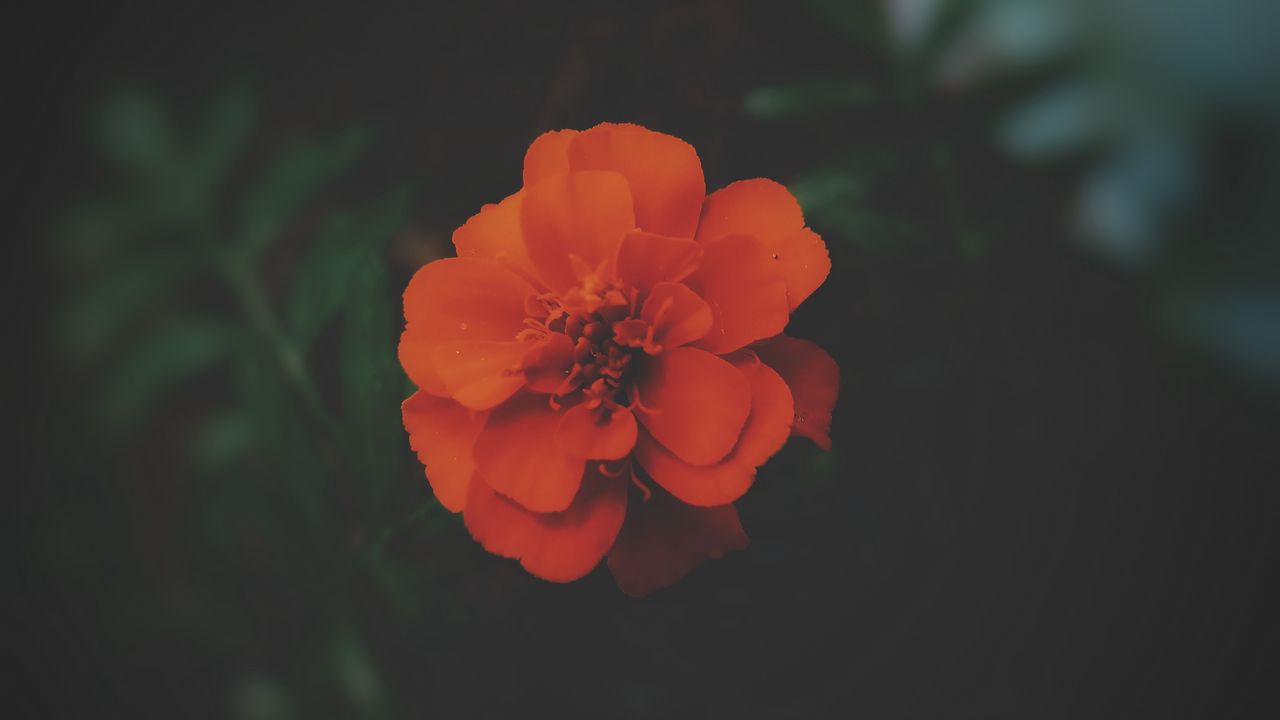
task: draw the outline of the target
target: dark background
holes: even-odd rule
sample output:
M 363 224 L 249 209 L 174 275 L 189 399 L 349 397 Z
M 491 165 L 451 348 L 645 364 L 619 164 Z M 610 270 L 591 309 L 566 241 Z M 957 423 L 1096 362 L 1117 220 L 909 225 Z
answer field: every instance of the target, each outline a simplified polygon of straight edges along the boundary
M 494 716 L 988 718 L 1263 717 L 1278 713 L 1275 549 L 1280 451 L 1275 386 L 1235 371 L 1153 321 L 1162 271 L 1122 268 L 1081 249 L 1064 219 L 1090 154 L 1034 168 L 1010 158 L 991 139 L 1004 107 L 1036 79 L 1022 77 L 960 93 L 935 91 L 884 44 L 849 33 L 811 3 L 709 1 L 599 4 L 485 3 L 332 9 L 312 3 L 241 9 L 214 2 L 47 7 L 26 29 L 17 69 L 31 100 L 17 107 L 12 255 L 25 296 L 8 312 L 24 361 L 19 462 L 8 489 L 14 572 L 6 587 L 12 717 L 359 717 Z M 376 422 L 396 458 L 374 484 L 358 460 L 342 460 L 296 396 L 263 423 L 280 432 L 206 467 L 190 457 L 227 397 L 244 393 L 240 360 L 207 362 L 171 384 L 129 428 L 95 399 L 152 321 L 242 314 L 219 280 L 193 279 L 147 300 L 98 354 L 78 355 L 59 339 L 60 316 L 85 287 L 134 261 L 85 258 L 57 237 L 68 209 L 125 184 L 96 150 L 93 113 L 116 93 L 139 87 L 165 104 L 177 125 L 194 125 L 227 83 L 252 89 L 257 123 L 221 187 L 234 198 L 281 146 L 362 126 L 371 131 L 369 148 L 297 214 L 253 263 L 268 303 L 283 308 L 312 238 L 335 208 L 370 205 L 393 188 L 406 188 L 406 219 L 374 254 L 385 320 L 376 362 L 392 358 L 401 289 L 418 266 L 449 251 L 448 234 L 481 206 L 517 189 L 524 148 L 541 130 L 626 120 L 682 137 L 699 149 L 710 189 L 758 175 L 789 183 L 838 157 L 859 170 L 857 208 L 808 215 L 829 244 L 834 270 L 788 330 L 828 348 L 843 371 L 830 455 L 796 439 L 764 469 L 739 508 L 752 545 L 641 601 L 621 595 L 604 568 L 569 586 L 546 584 L 482 550 L 434 503 L 397 420 L 402 377 Z M 326 321 L 303 351 L 321 406 L 351 410 L 348 369 L 338 360 L 353 320 Z M 760 90 L 833 74 L 854 78 L 868 95 L 847 106 L 759 113 Z M 1236 133 L 1209 149 L 1214 176 L 1249 191 L 1253 135 Z M 1212 203 L 1178 227 L 1176 238 L 1213 235 L 1226 211 Z M 867 3 L 849 17 L 874 38 L 880 13 Z M 233 224 L 232 199 L 211 210 L 215 224 Z M 168 248 L 199 241 L 167 230 Z

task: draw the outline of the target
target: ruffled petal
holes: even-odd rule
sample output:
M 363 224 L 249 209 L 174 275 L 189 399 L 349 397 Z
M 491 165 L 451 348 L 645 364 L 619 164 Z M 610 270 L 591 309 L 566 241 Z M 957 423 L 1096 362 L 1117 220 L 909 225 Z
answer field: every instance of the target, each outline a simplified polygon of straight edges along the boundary
M 451 512 L 461 512 L 466 504 L 467 494 L 474 468 L 472 449 L 487 419 L 487 413 L 472 411 L 451 400 L 420 391 L 415 393 L 402 403 L 403 423 L 409 435 L 410 445 L 424 466 L 427 479 L 440 503 Z
M 684 283 L 710 304 L 713 315 L 713 324 L 709 332 L 693 345 L 717 354 L 732 352 L 754 341 L 776 335 L 784 329 L 789 319 L 790 306 L 787 299 L 786 286 L 777 264 L 760 241 L 750 235 L 729 235 L 705 244 L 702 264 Z
M 440 343 L 434 350 L 435 368 L 451 397 L 468 408 L 482 410 L 498 406 L 525 385 L 523 370 L 524 357 L 532 350 L 532 343 L 517 341 L 495 341 L 459 340 Z
M 555 175 L 525 189 L 521 213 L 521 221 L 528 255 L 544 283 L 553 290 L 563 291 L 578 284 L 575 259 L 587 268 L 594 269 L 613 259 L 624 235 L 636 226 L 631 194 L 624 176 L 614 172 L 586 171 Z
M 567 153 L 569 142 L 580 133 L 576 130 L 566 129 L 546 132 L 535 139 L 527 150 L 524 160 L 523 181 L 526 187 L 531 186 L 549 177 L 570 171 Z
M 691 343 L 704 337 L 712 326 L 713 319 L 710 307 L 704 300 L 686 286 L 676 282 L 663 282 L 655 285 L 641 309 L 640 318 L 654 328 L 654 342 L 665 348 L 673 348 Z
M 768 179 L 753 179 L 736 182 L 706 197 L 696 238 L 704 243 L 735 234 L 750 234 L 760 240 L 778 264 L 786 285 L 789 304 L 792 309 L 798 306 L 823 283 L 829 273 L 831 265 L 826 246 L 820 236 L 804 226 L 802 210 L 792 194 L 781 184 Z
M 518 192 L 495 204 L 488 204 L 455 231 L 452 238 L 458 257 L 487 259 L 500 263 L 533 283 L 537 276 L 527 253 L 520 222 L 522 198 L 522 192 Z
M 745 549 L 750 542 L 742 527 L 736 509 L 731 505 L 706 508 L 693 507 L 680 502 L 660 488 L 655 488 L 649 502 L 633 502 L 623 526 L 608 556 L 608 566 L 619 588 L 630 596 L 643 596 L 673 584 L 708 560 L 718 558 L 731 551 Z
M 685 463 L 646 434 L 638 439 L 635 451 L 636 459 L 655 481 L 684 503 L 700 506 L 717 506 L 734 502 L 749 489 L 755 477 L 757 468 L 783 447 L 790 434 L 793 416 L 792 397 L 787 385 L 777 373 L 751 356 L 734 363 L 748 379 L 752 389 L 752 404 L 751 413 L 740 437 L 732 452 L 719 464 L 708 466 L 696 466 Z
M 616 460 L 627 456 L 635 445 L 637 436 L 637 426 L 633 413 L 625 408 L 620 407 L 604 416 L 602 421 L 598 412 L 580 403 L 564 412 L 556 432 L 556 440 L 565 451 L 575 456 L 603 460 Z
M 574 170 L 608 170 L 620 173 L 627 178 L 634 199 L 637 228 L 669 236 L 691 238 L 695 232 L 705 192 L 705 185 L 701 164 L 694 148 L 683 140 L 635 125 L 604 123 L 582 132 L 569 143 L 568 152 L 570 167 Z
M 406 325 L 398 350 L 400 361 L 409 377 L 421 388 L 436 395 L 447 395 L 448 391 L 435 366 L 435 347 L 443 342 L 456 340 L 511 341 L 522 328 L 525 315 L 524 299 L 535 291 L 523 278 L 493 261 L 476 258 L 449 258 L 432 262 L 417 271 L 403 294 Z
M 560 414 L 551 409 L 546 396 L 523 392 L 492 411 L 475 445 L 474 454 L 477 473 L 485 479 L 489 486 L 533 512 L 558 512 L 567 508 L 578 490 L 585 466 L 585 458 L 565 452 L 555 440 L 555 432 L 560 420 Z
M 792 432 L 796 435 L 808 437 L 824 450 L 831 450 L 831 440 L 829 434 L 833 411 L 839 390 L 839 367 L 831 356 L 819 346 L 809 341 L 782 335 L 752 346 L 762 361 L 774 369 L 787 383 L 794 397 L 795 419 Z
M 719 462 L 732 450 L 740 435 L 751 409 L 751 388 L 745 376 L 729 362 L 704 351 L 689 347 L 681 347 L 665 351 L 650 360 L 641 371 L 637 380 L 640 421 L 652 436 L 685 462 L 697 465 L 709 465 Z
M 627 509 L 627 483 L 622 477 L 606 477 L 593 470 L 585 478 L 571 505 L 560 513 L 534 513 L 494 491 L 479 475 L 471 482 L 463 520 L 471 534 L 487 551 L 505 557 L 518 559 L 526 570 L 537 577 L 554 582 L 569 582 L 587 575 L 602 559 L 612 546 L 624 521 Z
M 683 280 L 696 269 L 703 252 L 700 243 L 684 238 L 674 238 L 643 231 L 636 230 L 627 233 L 619 247 L 615 265 L 617 277 L 624 285 L 645 292 L 659 282 Z
M 554 333 L 539 341 L 524 359 L 525 376 L 528 388 L 535 392 L 550 394 L 556 392 L 570 375 L 574 362 L 574 343 L 564 334 Z

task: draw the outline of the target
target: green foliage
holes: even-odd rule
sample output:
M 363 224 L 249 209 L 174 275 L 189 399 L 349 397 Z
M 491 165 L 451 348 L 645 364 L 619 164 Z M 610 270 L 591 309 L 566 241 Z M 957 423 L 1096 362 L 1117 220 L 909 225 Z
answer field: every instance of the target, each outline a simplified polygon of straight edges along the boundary
M 260 573 L 258 588 L 280 584 L 290 593 L 319 595 L 354 572 L 368 572 L 380 588 L 405 587 L 398 564 L 381 554 L 386 542 L 366 542 L 404 521 L 405 509 L 391 498 L 401 480 L 406 449 L 399 408 L 408 382 L 396 361 L 397 299 L 388 284 L 388 246 L 407 222 L 409 192 L 401 190 L 381 194 L 351 209 L 317 202 L 352 168 L 372 142 L 371 133 L 356 127 L 329 138 L 292 141 L 257 167 L 243 168 L 256 114 L 252 96 L 244 87 L 232 86 L 212 99 L 200 120 L 187 127 L 173 119 L 158 99 L 136 90 L 109 99 L 99 114 L 94 134 L 119 180 L 112 189 L 69 211 L 56 227 L 56 246 L 75 288 L 57 316 L 56 342 L 68 362 L 87 369 L 91 429 L 109 448 L 151 443 L 138 433 L 172 397 L 228 386 L 189 417 L 188 463 L 203 482 L 190 532 L 215 553 L 206 563 L 243 562 L 237 573 Z M 333 620 L 349 611 L 319 603 L 299 610 L 298 622 L 314 628 L 342 628 L 295 678 L 246 677 L 233 689 L 232 708 L 239 716 L 291 716 L 299 712 L 287 688 L 297 682 L 330 687 L 355 717 L 384 718 L 391 712 L 383 681 L 353 624 Z M 296 254 L 285 293 L 275 293 L 272 261 Z M 409 519 L 427 526 L 446 513 L 432 502 Z M 336 368 L 337 392 L 325 392 L 315 375 Z M 247 171 L 252 180 L 225 188 L 228 174 Z
M 327 142 L 297 142 L 280 151 L 250 188 L 241 205 L 236 243 L 250 253 L 259 251 L 278 234 L 282 227 L 313 194 L 345 172 L 363 152 L 371 140 L 371 135 L 366 129 L 354 128 Z
M 748 113 L 766 119 L 775 119 L 806 115 L 824 111 L 849 109 L 872 101 L 875 96 L 874 90 L 869 86 L 856 80 L 846 79 L 822 79 L 808 80 L 785 86 L 759 89 L 749 94 L 743 104 Z
M 1280 222 L 1266 194 L 1214 190 L 1226 187 L 1273 187 L 1280 176 L 1276 122 L 1280 61 L 1259 32 L 1280 22 L 1277 5 L 1249 0 L 1169 0 L 1156 15 L 1140 0 L 1088 4 L 1064 0 L 895 0 L 890 7 L 920 6 L 920 27 L 938 39 L 933 49 L 902 43 L 943 84 L 964 90 L 991 76 L 1032 75 L 1037 82 L 1006 108 L 996 137 L 1013 156 L 1034 162 L 1073 156 L 1089 158 L 1074 199 L 1074 229 L 1086 248 L 1114 265 L 1150 274 L 1160 321 L 1177 336 L 1197 345 L 1244 375 L 1276 383 L 1280 314 L 1273 289 L 1280 281 L 1280 255 L 1276 251 Z M 1243 139 L 1250 143 L 1252 160 L 1228 167 L 1214 161 L 1212 149 Z M 901 30 L 905 16 L 890 14 L 903 39 L 913 34 Z M 939 18 L 961 18 L 948 25 Z
M 194 316 L 172 318 L 154 329 L 144 338 L 126 349 L 103 385 L 98 408 L 102 425 L 113 433 L 128 432 L 167 394 L 182 383 L 190 380 L 225 356 L 229 348 L 230 329 L 225 322 Z
M 290 293 L 288 308 L 289 331 L 300 344 L 308 344 L 341 307 L 347 304 L 353 292 L 368 284 L 358 277 L 364 267 L 381 256 L 387 243 L 405 222 L 407 210 L 407 192 L 390 193 L 384 201 L 372 207 L 358 211 L 337 213 L 323 228 L 307 253 L 297 264 Z
M 399 410 L 404 376 L 394 353 L 396 336 L 385 267 L 370 253 L 355 267 L 350 279 L 350 299 L 343 312 L 343 338 L 340 354 L 340 374 L 342 378 L 344 422 L 342 430 L 357 477 L 371 526 L 377 527 L 394 519 L 402 511 L 384 504 L 387 485 L 368 481 L 398 475 L 405 440 Z M 381 517 L 383 510 L 392 512 L 392 517 Z

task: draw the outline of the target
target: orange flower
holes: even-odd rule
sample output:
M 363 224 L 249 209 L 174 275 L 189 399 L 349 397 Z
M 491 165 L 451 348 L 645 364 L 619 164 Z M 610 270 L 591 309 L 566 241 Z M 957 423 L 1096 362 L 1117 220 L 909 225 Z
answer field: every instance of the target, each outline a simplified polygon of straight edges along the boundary
M 534 140 L 524 159 L 524 188 L 474 216 L 452 236 L 459 257 L 435 261 L 418 270 L 404 293 L 406 325 L 399 347 L 400 362 L 420 390 L 403 403 L 404 424 L 439 502 L 463 515 L 469 532 L 487 551 L 517 560 L 534 576 L 563 583 L 587 575 L 604 557 L 622 591 L 640 596 L 671 584 L 708 559 L 745 548 L 748 541 L 732 503 L 749 489 L 758 468 L 794 434 L 807 436 L 826 450 L 839 370 L 827 353 L 808 341 L 782 336 L 791 312 L 823 282 L 831 266 L 824 242 L 805 226 L 800 207 L 785 187 L 764 178 L 737 182 L 706 197 L 701 164 L 693 147 L 676 138 L 633 125 L 602 124 L 586 131 L 551 131 Z

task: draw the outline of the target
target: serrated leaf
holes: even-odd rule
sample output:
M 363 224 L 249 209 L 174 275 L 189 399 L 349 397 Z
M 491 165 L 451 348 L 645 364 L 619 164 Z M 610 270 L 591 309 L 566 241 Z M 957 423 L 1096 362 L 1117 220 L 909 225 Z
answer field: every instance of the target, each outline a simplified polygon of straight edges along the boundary
M 337 215 L 326 225 L 309 251 L 298 264 L 290 293 L 288 312 L 289 330 L 304 348 L 345 302 L 351 290 L 353 275 L 371 253 L 380 253 L 404 225 L 408 207 L 408 193 L 401 191 L 390 194 L 376 205 L 362 210 Z
M 127 173 L 154 180 L 166 175 L 177 162 L 177 139 L 168 114 L 156 98 L 144 92 L 133 90 L 119 93 L 109 99 L 100 112 L 97 122 L 97 133 L 103 152 L 118 168 Z
M 224 356 L 229 347 L 230 331 L 224 323 L 200 317 L 181 317 L 167 321 L 126 351 L 104 383 L 98 405 L 98 416 L 105 428 L 117 433 L 128 432 L 171 390 L 210 366 Z
M 760 118 L 775 119 L 809 115 L 822 112 L 853 107 L 864 104 L 874 99 L 874 91 L 868 84 L 850 79 L 820 79 L 807 81 L 785 86 L 758 89 L 749 94 L 744 102 L 744 108 L 748 113 Z
M 247 251 L 260 250 L 274 237 L 294 214 L 301 209 L 312 195 L 346 171 L 369 144 L 372 134 L 356 127 L 327 142 L 298 142 L 284 149 L 269 163 L 245 197 L 241 207 L 238 242 Z

